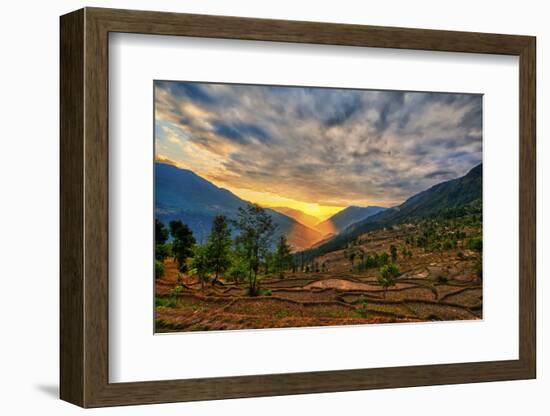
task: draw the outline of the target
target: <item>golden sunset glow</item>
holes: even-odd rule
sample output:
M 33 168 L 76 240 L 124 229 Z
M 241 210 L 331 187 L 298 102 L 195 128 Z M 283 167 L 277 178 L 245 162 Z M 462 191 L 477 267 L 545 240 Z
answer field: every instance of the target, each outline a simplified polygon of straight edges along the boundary
M 220 182 L 216 177 L 211 177 L 207 172 L 203 172 L 200 168 L 196 170 L 211 182 L 217 186 L 228 190 L 243 199 L 259 205 L 266 208 L 279 207 L 285 207 L 295 209 L 319 219 L 319 222 L 323 221 L 346 208 L 345 206 L 332 206 L 306 202 L 278 195 L 274 193 L 255 191 L 248 189 L 244 189 L 231 186 L 224 182 Z M 170 164 L 183 169 L 190 169 L 184 164 L 176 162 L 162 155 L 158 154 L 154 157 L 156 161 Z
M 345 208 L 341 206 L 330 206 L 320 205 L 316 203 L 310 203 L 289 198 L 266 192 L 261 192 L 244 189 L 234 188 L 223 185 L 221 186 L 229 190 L 241 198 L 257 204 L 264 207 L 285 207 L 295 209 L 307 214 L 315 217 L 322 221 L 330 217 Z

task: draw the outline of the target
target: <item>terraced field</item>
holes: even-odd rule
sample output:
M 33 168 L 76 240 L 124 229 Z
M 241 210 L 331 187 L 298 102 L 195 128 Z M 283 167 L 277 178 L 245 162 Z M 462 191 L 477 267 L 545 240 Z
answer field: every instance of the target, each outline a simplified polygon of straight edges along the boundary
M 422 249 L 414 249 L 411 256 L 399 256 L 397 260 L 400 272 L 393 285 L 385 290 L 378 282 L 379 270 L 374 268 L 359 272 L 354 269 L 343 251 L 332 252 L 317 261 L 328 265 L 324 272 L 286 272 L 283 278 L 272 275 L 263 276 L 261 280 L 262 296 L 247 297 L 246 284 L 227 281 L 222 277 L 215 283 L 210 283 L 203 288 L 198 281 L 178 272 L 174 264 L 169 260 L 165 263 L 166 272 L 164 277 L 156 281 L 156 332 L 224 330 L 316 326 L 356 325 L 360 324 L 482 319 L 482 284 L 475 271 L 475 265 L 480 259 L 478 253 L 460 248 L 434 252 L 426 252 Z M 370 236 L 358 247 L 368 252 L 389 250 L 389 244 L 399 244 L 403 236 L 395 231 L 379 231 Z

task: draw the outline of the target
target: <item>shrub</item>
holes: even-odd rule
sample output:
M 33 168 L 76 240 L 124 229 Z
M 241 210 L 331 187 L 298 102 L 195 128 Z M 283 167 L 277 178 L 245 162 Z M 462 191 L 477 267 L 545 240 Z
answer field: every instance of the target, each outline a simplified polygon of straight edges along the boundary
M 387 265 L 389 263 L 389 259 L 390 257 L 387 253 L 383 253 L 379 256 L 378 261 L 378 265 L 381 266 Z
M 428 251 L 437 251 L 441 250 L 441 243 L 436 241 L 437 242 L 434 242 L 429 246 Z
M 468 241 L 468 248 L 472 250 L 474 250 L 480 252 L 482 251 L 482 238 L 480 237 L 475 237 L 477 238 L 473 238 Z
M 165 258 L 169 256 L 170 254 L 169 246 L 166 244 L 156 244 L 155 247 L 155 259 L 162 262 Z
M 390 263 L 381 267 L 378 278 L 378 282 L 384 289 L 384 297 L 386 296 L 386 292 L 388 287 L 395 285 L 395 279 L 400 273 L 398 267 L 394 263 Z
M 290 316 L 291 312 L 286 309 L 281 309 L 275 312 L 275 316 L 278 318 L 284 318 Z
M 366 318 L 368 317 L 368 313 L 369 313 L 368 309 L 369 301 L 363 298 L 361 304 L 361 305 L 356 311 L 361 317 Z
M 163 263 L 161 261 L 157 260 L 155 260 L 155 279 L 162 278 L 160 277 L 164 276 L 165 271 L 165 267 Z
M 155 307 L 159 307 L 172 308 L 176 306 L 176 303 L 174 299 L 167 298 L 161 297 L 155 297 Z
M 482 261 L 478 259 L 476 262 L 474 267 L 475 267 L 476 276 L 477 276 L 481 281 L 483 276 L 482 265 Z
M 426 237 L 424 236 L 420 236 L 416 239 L 416 243 L 418 247 L 424 247 L 426 246 L 428 242 Z
M 251 286 L 247 287 L 246 292 L 245 292 L 247 296 L 254 297 L 261 295 L 261 290 L 258 285 L 255 286 Z
M 170 297 L 171 297 L 175 299 L 183 290 L 183 285 L 179 284 L 177 284 L 170 292 Z
M 380 276 L 383 278 L 393 278 L 398 277 L 400 273 L 398 268 L 396 264 L 392 263 L 389 263 L 389 264 L 382 266 L 380 270 Z
M 364 262 L 364 267 L 367 269 L 375 267 L 378 265 L 377 262 L 377 257 L 372 256 L 368 255 L 366 258 L 366 260 Z
M 396 246 L 392 244 L 391 246 L 390 244 L 390 250 L 392 262 L 394 262 L 394 264 L 397 260 L 397 250 Z
M 441 284 L 445 284 L 448 283 L 449 279 L 447 277 L 440 275 L 437 278 L 437 282 Z

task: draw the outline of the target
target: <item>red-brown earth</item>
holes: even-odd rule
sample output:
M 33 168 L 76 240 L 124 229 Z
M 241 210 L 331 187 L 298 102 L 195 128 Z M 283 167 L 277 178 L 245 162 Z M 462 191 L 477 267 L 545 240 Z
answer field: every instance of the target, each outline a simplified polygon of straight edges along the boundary
M 172 260 L 165 260 L 165 275 L 156 281 L 156 332 L 223 330 L 385 323 L 480 319 L 482 315 L 482 283 L 476 272 L 476 265 L 480 260 L 480 253 L 466 249 L 464 241 L 459 241 L 456 249 L 429 251 L 405 244 L 405 239 L 415 231 L 412 227 L 402 226 L 393 229 L 376 231 L 363 235 L 355 246 L 346 250 L 338 250 L 319 257 L 313 262 L 326 267 L 322 272 L 284 272 L 284 278 L 274 274 L 261 277 L 261 286 L 264 296 L 247 297 L 245 282 L 237 284 L 221 277 L 216 285 L 207 284 L 203 289 L 198 280 L 178 271 Z M 379 267 L 360 271 L 351 266 L 349 251 L 369 254 L 389 252 L 391 244 L 398 248 L 397 266 L 400 272 L 394 285 L 385 290 L 378 283 Z M 402 246 L 411 251 L 412 256 L 402 255 Z M 475 233 L 480 230 L 468 230 Z

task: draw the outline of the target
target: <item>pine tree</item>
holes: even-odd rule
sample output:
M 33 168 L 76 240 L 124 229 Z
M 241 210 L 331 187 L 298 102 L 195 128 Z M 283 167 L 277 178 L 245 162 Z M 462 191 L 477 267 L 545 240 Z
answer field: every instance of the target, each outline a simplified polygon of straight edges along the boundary
M 172 248 L 172 253 L 180 271 L 186 271 L 186 259 L 193 256 L 193 248 L 196 242 L 192 232 L 188 226 L 179 220 L 171 221 L 169 225 L 171 234 L 173 239 Z
M 231 265 L 231 257 L 230 259 L 232 241 L 231 240 L 231 231 L 228 225 L 227 217 L 220 215 L 214 219 L 206 247 L 207 255 L 208 256 L 210 269 L 215 273 L 215 278 L 214 283 L 218 280 L 220 273 L 225 273 Z
M 289 266 L 292 260 L 292 256 L 291 254 L 292 250 L 291 246 L 287 242 L 285 235 L 281 235 L 279 239 L 275 253 L 275 266 L 282 279 L 284 276 L 284 272 Z
M 391 246 L 390 244 L 390 250 L 392 262 L 394 262 L 394 264 L 397 260 L 397 250 L 396 246 L 392 244 Z

